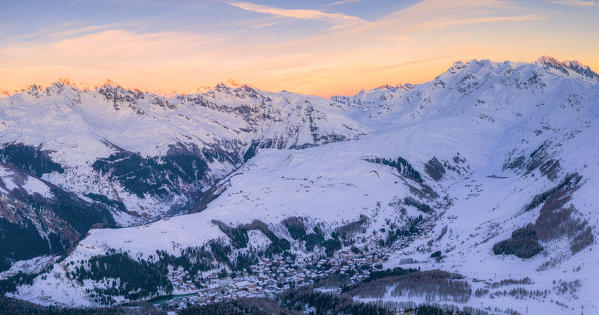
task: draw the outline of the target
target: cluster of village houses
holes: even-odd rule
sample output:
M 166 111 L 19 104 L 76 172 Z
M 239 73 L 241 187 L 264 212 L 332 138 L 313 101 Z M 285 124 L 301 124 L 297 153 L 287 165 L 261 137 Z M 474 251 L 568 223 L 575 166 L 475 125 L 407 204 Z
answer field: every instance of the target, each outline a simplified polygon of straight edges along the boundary
M 224 276 L 216 271 L 208 275 L 204 274 L 201 283 L 191 281 L 182 268 L 174 271 L 168 275 L 174 286 L 174 298 L 165 303 L 168 308 L 181 308 L 191 305 L 200 305 L 219 302 L 247 297 L 273 297 L 277 294 L 292 288 L 301 286 L 321 283 L 331 275 L 336 274 L 350 278 L 349 283 L 355 283 L 368 276 L 371 270 L 381 269 L 381 263 L 387 260 L 390 254 L 397 250 L 394 246 L 388 247 L 379 247 L 374 239 L 358 247 L 346 248 L 335 253 L 333 257 L 329 257 L 321 252 L 311 253 L 293 260 L 289 257 L 262 258 L 255 264 L 250 266 L 251 272 L 238 273 L 233 278 L 231 274 Z

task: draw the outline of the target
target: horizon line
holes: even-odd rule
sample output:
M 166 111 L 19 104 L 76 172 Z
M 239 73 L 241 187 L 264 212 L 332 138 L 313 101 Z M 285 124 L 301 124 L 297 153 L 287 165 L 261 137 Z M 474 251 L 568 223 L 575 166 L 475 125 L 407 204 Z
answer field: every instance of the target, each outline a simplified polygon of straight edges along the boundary
M 6 89 L 0 89 L 0 96 L 9 96 L 24 92 L 34 87 L 46 89 L 58 83 L 76 88 L 83 91 L 97 90 L 102 87 L 109 86 L 121 87 L 126 90 L 143 92 L 165 97 L 172 97 L 179 95 L 199 94 L 206 91 L 212 90 L 221 85 L 237 87 L 248 87 L 262 91 L 274 93 L 285 92 L 302 95 L 314 96 L 329 99 L 334 96 L 352 96 L 364 91 L 376 90 L 385 87 L 398 87 L 410 85 L 417 85 L 432 81 L 436 77 L 448 71 L 454 65 L 460 63 L 467 64 L 474 61 L 488 61 L 494 63 L 502 63 L 509 62 L 519 64 L 539 64 L 541 59 L 545 58 L 552 59 L 560 63 L 572 62 L 576 62 L 596 73 L 594 69 L 576 59 L 567 59 L 561 60 L 550 55 L 544 54 L 532 61 L 515 61 L 507 59 L 503 61 L 497 61 L 490 59 L 482 59 L 474 58 L 463 60 L 456 60 L 444 71 L 430 79 L 422 82 L 403 82 L 394 84 L 390 83 L 379 84 L 374 87 L 364 87 L 360 89 L 352 94 L 345 94 L 331 93 L 325 96 L 314 94 L 295 92 L 288 89 L 283 89 L 276 91 L 261 88 L 251 84 L 245 83 L 241 83 L 236 80 L 231 78 L 218 82 L 213 85 L 205 84 L 198 84 L 197 87 L 189 89 L 179 89 L 135 87 L 118 83 L 109 78 L 102 81 L 104 83 L 96 83 L 88 84 L 81 81 L 73 80 L 69 76 L 60 77 L 47 84 L 37 83 L 28 84 L 20 88 L 10 90 Z M 420 63 L 424 61 L 415 60 L 405 63 Z

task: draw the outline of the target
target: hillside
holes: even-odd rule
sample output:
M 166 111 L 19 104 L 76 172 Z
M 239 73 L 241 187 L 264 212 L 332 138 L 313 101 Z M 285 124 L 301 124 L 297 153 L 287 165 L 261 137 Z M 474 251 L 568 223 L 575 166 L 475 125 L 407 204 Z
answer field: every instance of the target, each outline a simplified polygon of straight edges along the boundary
M 325 99 L 282 92 L 264 92 L 245 86 L 221 85 L 200 94 L 166 98 L 109 85 L 93 90 L 80 90 L 58 82 L 45 90 L 33 89 L 0 99 L 3 147 L 20 144 L 42 155 L 46 172 L 2 152 L 5 169 L 19 168 L 26 180 L 3 180 L 2 194 L 9 196 L 16 189 L 49 201 L 57 191 L 67 191 L 83 203 L 100 203 L 118 226 L 132 226 L 115 229 L 93 228 L 64 259 L 8 295 L 44 305 L 97 306 L 164 295 L 193 293 L 198 303 L 242 295 L 270 296 L 300 285 L 313 285 L 323 290 L 343 290 L 356 301 L 385 302 L 401 310 L 423 303 L 462 308 L 467 307 L 490 313 L 534 313 L 599 312 L 594 290 L 599 279 L 597 245 L 599 166 L 599 76 L 583 64 L 542 57 L 535 63 L 476 61 L 458 62 L 430 83 L 365 90 L 354 96 Z M 414 268 L 411 274 L 377 274 L 377 269 Z M 31 258 L 48 251 L 25 257 L 9 257 L 12 261 Z M 123 270 L 138 270 L 139 276 L 125 275 Z
M 94 89 L 81 89 L 67 81 L 59 81 L 46 88 L 33 86 L 24 91 L 0 98 L 0 156 L 4 167 L 17 170 L 22 178 L 36 178 L 36 185 L 45 191 L 54 190 L 61 192 L 36 195 L 34 200 L 15 191 L 9 181 L 1 195 L 10 197 L 5 208 L 15 200 L 24 202 L 28 212 L 38 212 L 38 217 L 15 221 L 9 214 L 1 217 L 6 230 L 3 240 L 10 244 L 16 230 L 24 230 L 36 240 L 47 239 L 49 246 L 40 245 L 38 250 L 23 250 L 22 254 L 11 254 L 11 244 L 1 256 L 3 271 L 7 260 L 29 259 L 38 255 L 66 251 L 95 224 L 110 226 L 132 226 L 154 221 L 159 218 L 200 211 L 215 196 L 212 187 L 225 176 L 240 166 L 262 148 L 301 148 L 338 141 L 353 139 L 364 132 L 360 125 L 344 116 L 347 108 L 341 104 L 310 96 L 259 91 L 247 86 L 222 84 L 198 94 L 173 96 L 168 98 L 146 92 L 125 89 L 110 81 Z M 37 221 L 54 221 L 56 215 L 63 220 L 59 229 L 53 232 Z

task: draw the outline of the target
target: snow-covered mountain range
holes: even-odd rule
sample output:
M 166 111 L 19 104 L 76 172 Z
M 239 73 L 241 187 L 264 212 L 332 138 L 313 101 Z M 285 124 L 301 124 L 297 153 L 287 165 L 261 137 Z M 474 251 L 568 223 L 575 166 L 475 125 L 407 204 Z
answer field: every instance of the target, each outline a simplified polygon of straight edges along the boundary
M 457 62 L 431 82 L 417 85 L 385 86 L 350 96 L 334 96 L 330 100 L 285 92 L 267 92 L 228 83 L 196 94 L 168 97 L 122 88 L 110 82 L 96 89 L 81 89 L 62 81 L 43 89 L 38 87 L 0 98 L 0 196 L 0 215 L 4 277 L 15 274 L 28 258 L 32 265 L 46 263 L 48 268 L 8 294 L 42 304 L 86 306 L 146 298 L 161 294 L 198 292 L 221 270 L 243 274 L 244 261 L 293 257 L 293 262 L 329 257 L 381 255 L 384 269 L 400 266 L 458 273 L 468 287 L 467 298 L 404 292 L 391 283 L 378 295 L 353 294 L 359 301 L 422 302 L 474 307 L 489 312 L 552 313 L 599 312 L 595 294 L 599 265 L 597 242 L 599 165 L 599 75 L 579 62 L 543 57 L 534 63 L 477 61 Z M 93 267 L 100 257 L 114 257 L 125 252 L 128 259 L 157 267 L 155 272 L 164 273 L 154 293 L 141 294 L 145 288 L 114 282 L 109 269 L 100 277 Z M 38 246 L 30 252 L 18 252 L 15 235 L 25 234 Z M 181 273 L 194 286 L 180 286 L 175 283 Z M 174 257 L 190 260 L 190 264 L 175 263 Z

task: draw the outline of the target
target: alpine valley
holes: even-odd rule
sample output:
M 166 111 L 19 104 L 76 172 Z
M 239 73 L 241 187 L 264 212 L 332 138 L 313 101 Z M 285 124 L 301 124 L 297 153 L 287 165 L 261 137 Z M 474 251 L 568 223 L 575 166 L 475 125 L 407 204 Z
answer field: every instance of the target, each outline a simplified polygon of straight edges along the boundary
M 383 314 L 419 310 L 495 314 L 598 314 L 599 250 L 597 244 L 599 216 L 599 75 L 580 63 L 541 56 L 535 63 L 477 61 L 457 62 L 431 82 L 415 85 L 385 86 L 350 96 L 335 96 L 329 99 L 286 92 L 266 92 L 230 81 L 196 93 L 166 97 L 146 91 L 126 89 L 110 81 L 96 88 L 81 88 L 66 80 L 0 96 L 0 289 L 6 299 L 26 300 L 33 309 L 151 307 L 156 311 L 230 310 L 269 313 L 292 312 Z

